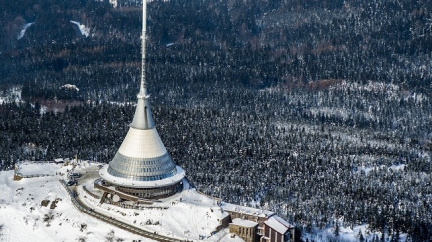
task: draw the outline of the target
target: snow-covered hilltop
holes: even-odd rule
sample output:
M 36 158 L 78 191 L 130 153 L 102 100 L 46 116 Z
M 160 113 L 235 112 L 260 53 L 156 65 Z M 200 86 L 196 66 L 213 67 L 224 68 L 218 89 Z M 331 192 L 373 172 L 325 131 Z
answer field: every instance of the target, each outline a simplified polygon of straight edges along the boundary
M 144 206 L 139 210 L 123 208 L 110 204 L 99 204 L 100 200 L 98 193 L 93 187 L 94 180 L 98 178 L 98 171 L 101 164 L 84 161 L 71 161 L 68 165 L 45 162 L 35 163 L 26 162 L 19 164 L 14 171 L 6 171 L 0 172 L 0 223 L 0 241 L 100 241 L 112 238 L 119 240 L 143 240 L 140 236 L 111 225 L 82 212 L 74 206 L 68 193 L 67 189 L 76 192 L 78 200 L 93 211 L 134 227 L 179 240 L 183 240 L 238 241 L 238 237 L 229 234 L 227 229 L 221 229 L 218 233 L 214 233 L 216 227 L 220 226 L 222 219 L 228 215 L 219 205 L 218 201 L 214 199 L 201 194 L 187 185 L 183 191 L 169 198 L 160 200 L 152 205 Z M 79 176 L 77 185 L 66 188 L 61 184 L 61 180 L 68 180 L 75 176 Z M 19 180 L 14 180 L 14 174 L 24 177 Z

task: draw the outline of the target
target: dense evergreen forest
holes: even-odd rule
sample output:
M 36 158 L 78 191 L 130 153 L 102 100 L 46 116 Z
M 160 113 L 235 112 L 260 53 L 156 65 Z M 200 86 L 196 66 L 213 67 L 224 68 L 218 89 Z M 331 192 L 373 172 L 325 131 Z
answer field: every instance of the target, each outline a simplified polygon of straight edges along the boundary
M 432 237 L 432 183 L 431 179 L 432 121 L 431 78 L 432 24 L 431 1 L 345 0 L 322 1 L 272 0 L 238 1 L 171 0 L 150 2 L 148 6 L 148 65 L 147 74 L 157 128 L 174 160 L 185 169 L 189 178 L 199 190 L 235 203 L 257 206 L 275 211 L 306 232 L 338 225 L 351 226 L 367 222 L 373 230 L 385 232 L 385 238 L 396 241 L 400 233 L 407 233 L 412 241 L 426 241 Z M 110 162 L 126 133 L 133 113 L 139 78 L 141 11 L 139 1 L 118 1 L 115 8 L 107 1 L 78 1 L 44 0 L 37 3 L 25 1 L 1 1 L 0 24 L 4 28 L 0 35 L 0 97 L 8 97 L 12 88 L 20 88 L 23 102 L 4 101 L 0 106 L 0 169 L 11 169 L 18 160 L 45 160 L 60 157 L 73 157 Z M 68 107 L 62 112 L 46 112 L 42 104 L 48 100 L 80 102 L 80 106 Z M 90 28 L 90 36 L 84 37 L 70 20 L 79 22 Z M 22 37 L 18 38 L 24 25 L 33 22 Z M 60 88 L 66 84 L 76 85 L 80 90 Z

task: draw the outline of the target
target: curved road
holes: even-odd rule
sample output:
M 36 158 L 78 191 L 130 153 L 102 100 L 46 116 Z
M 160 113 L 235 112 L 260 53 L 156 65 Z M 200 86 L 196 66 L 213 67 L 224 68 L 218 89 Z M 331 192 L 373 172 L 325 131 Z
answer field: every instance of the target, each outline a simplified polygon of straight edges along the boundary
M 83 204 L 82 202 L 78 200 L 76 195 L 74 191 L 69 188 L 64 180 L 59 180 L 68 193 L 74 206 L 82 212 L 97 218 L 105 222 L 116 226 L 127 231 L 137 234 L 144 237 L 152 239 L 158 241 L 189 241 L 187 240 L 179 240 L 179 239 L 161 235 L 142 229 L 136 227 L 131 225 L 107 216 L 97 212 Z

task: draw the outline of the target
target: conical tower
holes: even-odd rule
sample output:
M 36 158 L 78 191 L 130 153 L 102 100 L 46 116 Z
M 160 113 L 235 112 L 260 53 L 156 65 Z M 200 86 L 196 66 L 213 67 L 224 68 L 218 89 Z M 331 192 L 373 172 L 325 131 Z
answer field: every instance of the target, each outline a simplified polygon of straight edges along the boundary
M 147 92 L 145 70 L 145 49 L 146 27 L 146 0 L 143 1 L 142 45 L 142 61 L 140 90 L 137 96 L 138 100 L 134 117 L 127 134 L 119 149 L 111 162 L 102 168 L 99 173 L 104 181 L 105 186 L 114 186 L 117 191 L 137 197 L 146 198 L 157 198 L 170 196 L 178 191 L 181 187 L 181 182 L 185 175 L 184 170 L 178 166 L 175 165 L 159 136 L 154 123 L 150 107 L 149 96 Z

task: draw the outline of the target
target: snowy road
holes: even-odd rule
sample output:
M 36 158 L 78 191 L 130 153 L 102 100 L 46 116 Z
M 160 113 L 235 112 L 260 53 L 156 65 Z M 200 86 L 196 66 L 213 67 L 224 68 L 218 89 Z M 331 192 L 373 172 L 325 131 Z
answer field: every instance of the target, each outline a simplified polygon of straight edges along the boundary
M 71 190 L 63 180 L 59 180 L 68 193 L 75 207 L 81 211 L 87 214 L 106 222 L 128 231 L 139 235 L 148 238 L 158 241 L 184 241 L 187 239 L 182 239 L 171 237 L 161 235 L 145 230 L 136 227 L 115 219 L 113 218 L 97 212 L 90 208 L 84 205 L 75 194 L 75 192 Z

